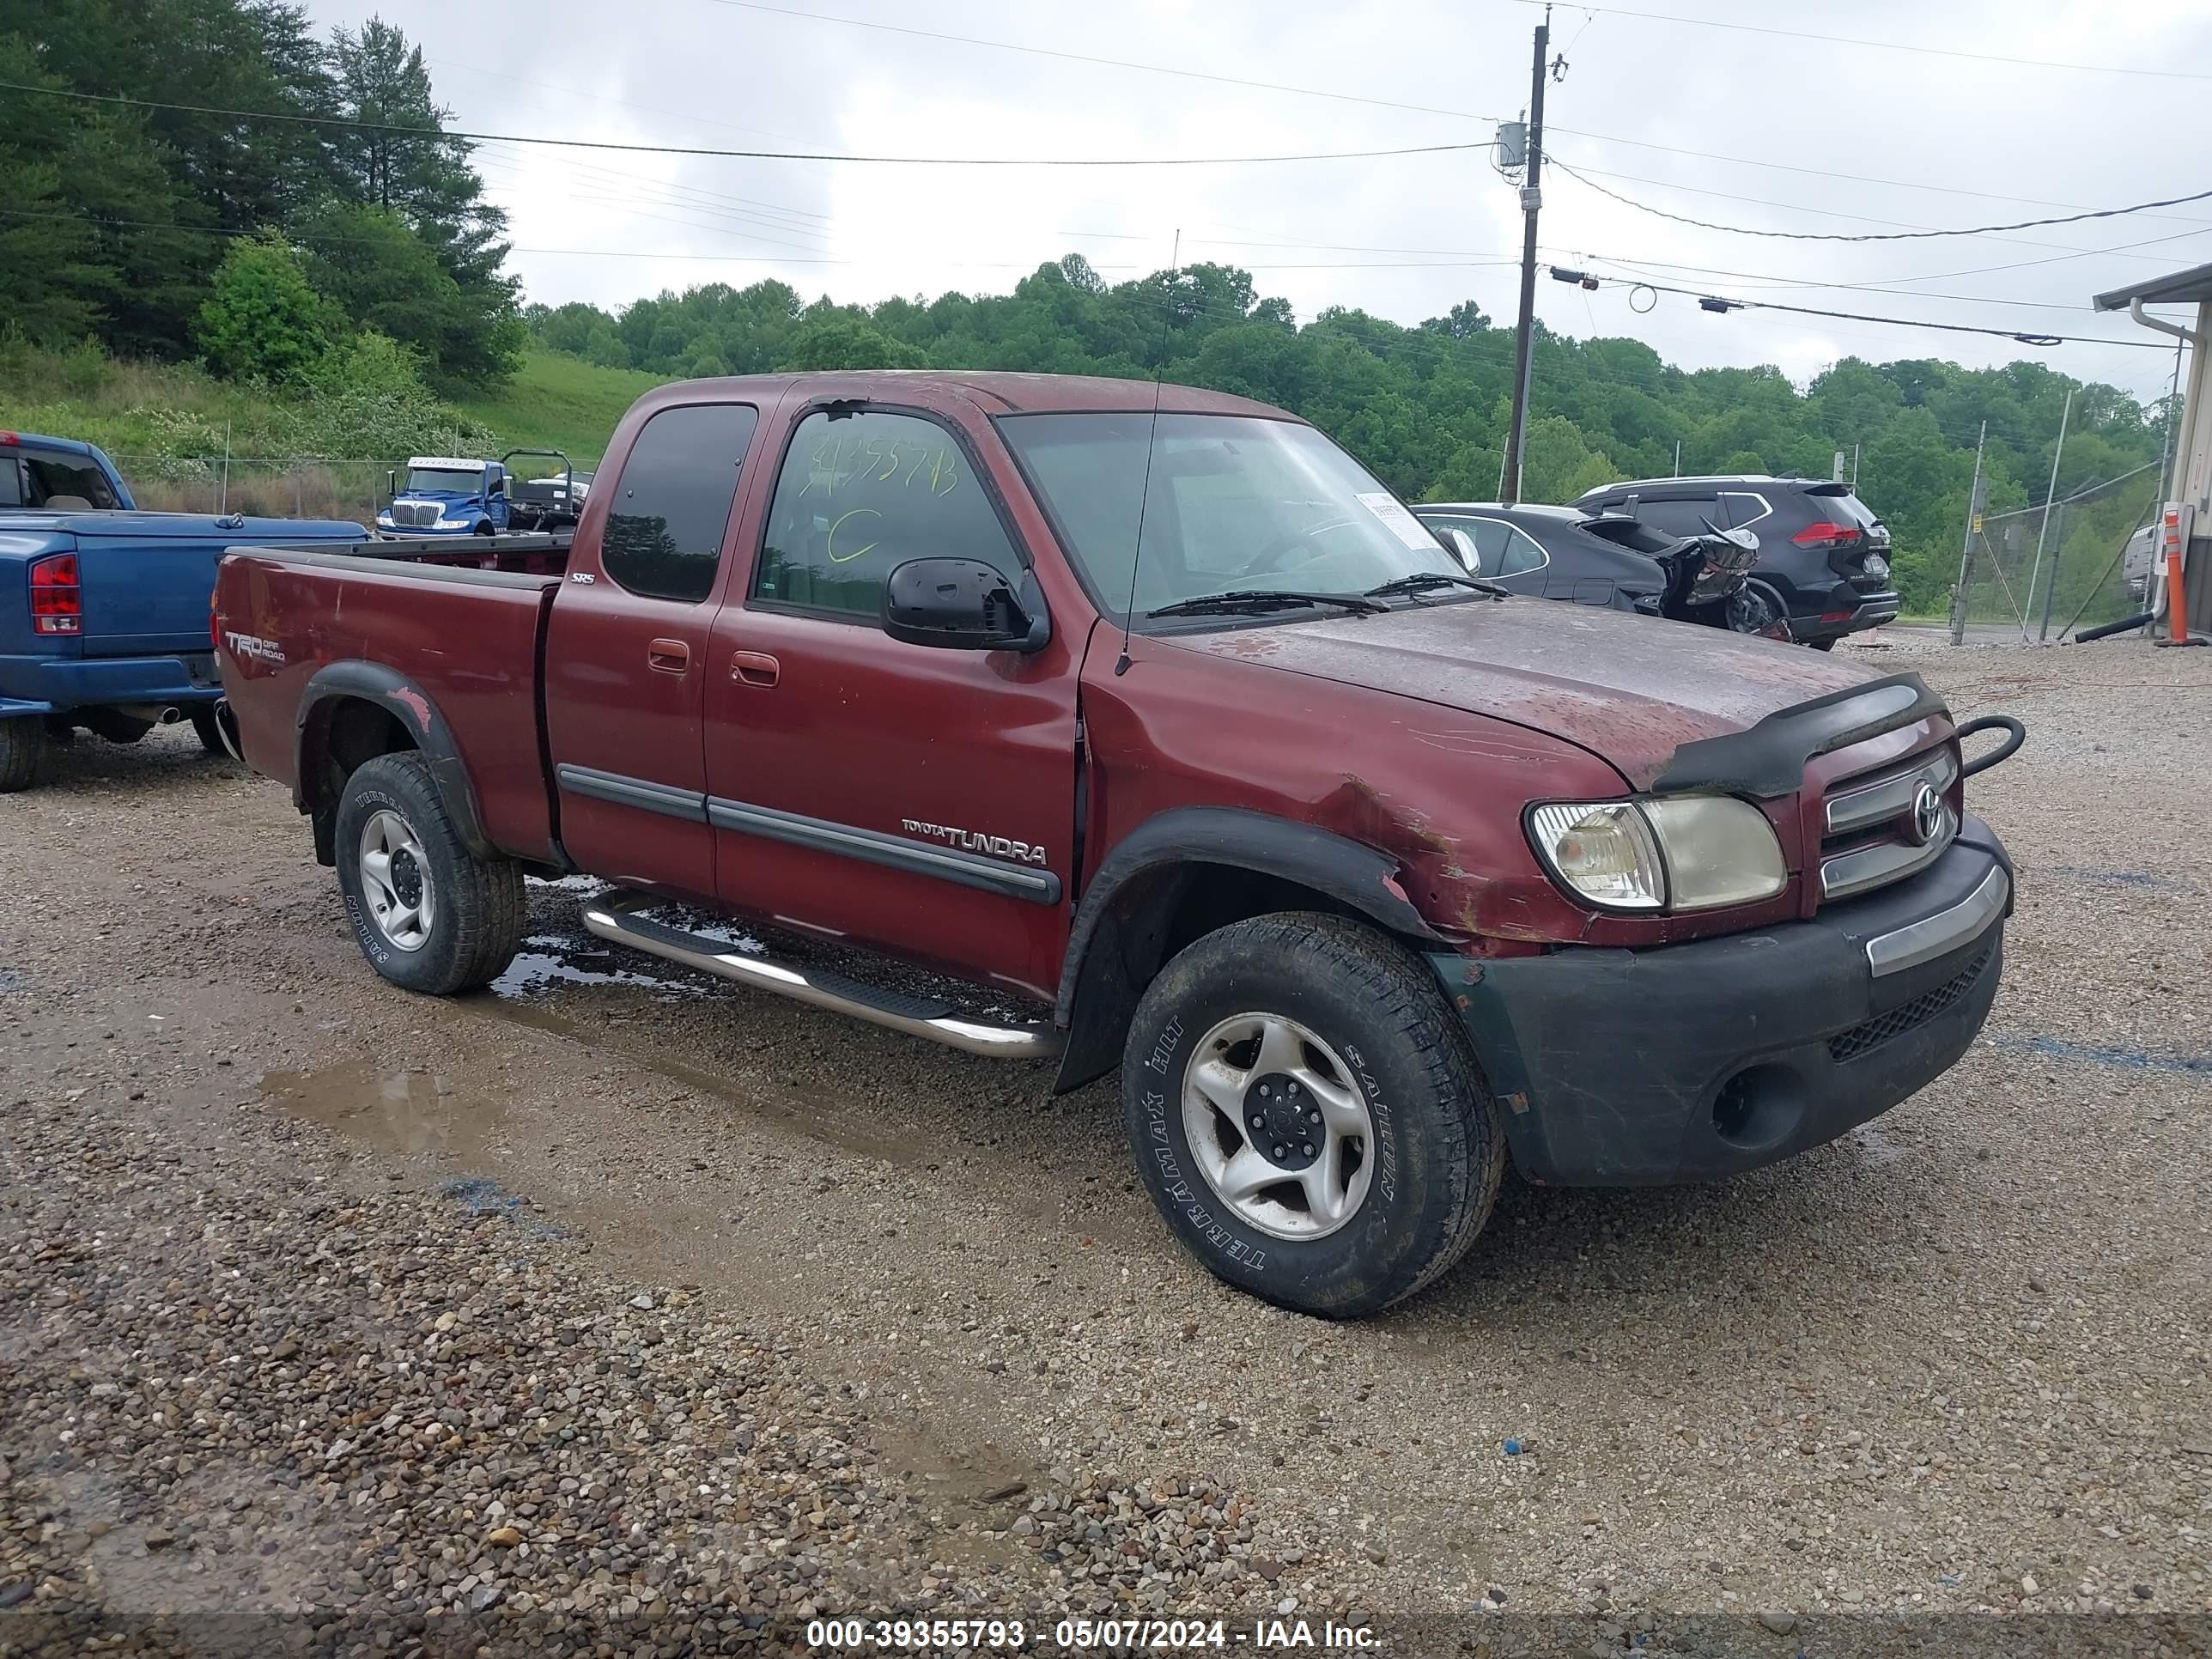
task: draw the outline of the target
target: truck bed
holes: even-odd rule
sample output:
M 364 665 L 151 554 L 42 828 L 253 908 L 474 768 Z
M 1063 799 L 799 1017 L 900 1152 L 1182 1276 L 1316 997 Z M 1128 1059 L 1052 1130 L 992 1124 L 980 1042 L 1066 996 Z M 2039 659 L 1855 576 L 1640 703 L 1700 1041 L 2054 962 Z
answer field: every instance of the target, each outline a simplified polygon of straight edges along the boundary
M 443 746 L 472 783 L 482 834 L 490 844 L 523 857 L 551 858 L 555 828 L 540 744 L 539 678 L 545 620 L 565 567 L 571 537 L 562 535 L 342 544 L 329 547 L 238 548 L 225 556 L 217 583 L 216 625 L 234 662 L 228 695 L 245 757 L 256 770 L 289 783 L 302 799 L 297 749 L 311 685 L 371 702 L 405 726 L 410 740 L 438 760 Z

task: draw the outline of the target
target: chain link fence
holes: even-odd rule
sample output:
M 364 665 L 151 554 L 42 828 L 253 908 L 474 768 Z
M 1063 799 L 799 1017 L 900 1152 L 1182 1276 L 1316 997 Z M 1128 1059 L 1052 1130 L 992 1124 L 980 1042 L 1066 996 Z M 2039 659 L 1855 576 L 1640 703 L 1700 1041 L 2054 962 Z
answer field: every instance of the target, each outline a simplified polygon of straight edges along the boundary
M 243 513 L 250 516 L 350 520 L 373 530 L 376 514 L 391 498 L 391 475 L 405 470 L 406 459 L 337 459 L 316 457 L 186 457 L 118 454 L 112 457 L 141 509 L 215 514 Z
M 2045 505 L 1978 516 L 1967 538 L 1962 584 L 1954 611 L 1954 630 L 1970 640 L 2016 639 L 2033 642 L 2059 641 L 2069 631 L 2123 619 L 2142 611 L 2142 583 L 2148 570 L 2148 538 L 2161 498 L 2162 465 L 2153 463 L 2075 492 Z

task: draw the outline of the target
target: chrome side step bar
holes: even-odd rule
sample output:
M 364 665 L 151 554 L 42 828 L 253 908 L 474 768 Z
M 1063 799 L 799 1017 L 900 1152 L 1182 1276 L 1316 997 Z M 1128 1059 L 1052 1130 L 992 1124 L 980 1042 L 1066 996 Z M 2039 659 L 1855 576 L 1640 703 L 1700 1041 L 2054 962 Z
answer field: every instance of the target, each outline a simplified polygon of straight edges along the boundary
M 996 1058 L 1026 1059 L 1054 1057 L 1062 1049 L 1063 1035 L 1048 1024 L 1000 1024 L 961 1018 L 950 1003 L 863 983 L 832 972 L 731 950 L 724 944 L 635 914 L 659 901 L 645 894 L 615 892 L 586 902 L 581 908 L 583 924 L 594 936 L 737 982 L 975 1054 Z

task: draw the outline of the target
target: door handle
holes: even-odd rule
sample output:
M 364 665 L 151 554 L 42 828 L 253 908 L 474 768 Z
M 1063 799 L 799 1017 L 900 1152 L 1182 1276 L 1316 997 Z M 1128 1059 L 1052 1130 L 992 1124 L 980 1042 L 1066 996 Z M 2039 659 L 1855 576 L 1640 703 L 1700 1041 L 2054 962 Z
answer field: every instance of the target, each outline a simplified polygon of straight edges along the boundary
M 647 649 L 648 667 L 654 671 L 680 676 L 688 672 L 690 653 L 688 643 L 680 640 L 661 638 L 650 641 Z
M 764 687 L 775 685 L 781 667 L 776 658 L 766 653 L 750 651 L 738 651 L 732 658 L 732 678 L 744 684 Z

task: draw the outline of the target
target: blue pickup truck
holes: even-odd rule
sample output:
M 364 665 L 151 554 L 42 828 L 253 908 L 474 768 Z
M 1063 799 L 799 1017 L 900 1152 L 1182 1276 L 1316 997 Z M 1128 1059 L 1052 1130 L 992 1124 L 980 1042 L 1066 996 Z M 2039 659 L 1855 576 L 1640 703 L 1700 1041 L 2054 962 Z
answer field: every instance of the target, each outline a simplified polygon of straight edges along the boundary
M 222 751 L 214 712 L 222 692 L 213 663 L 210 617 L 216 564 L 229 546 L 361 539 L 359 524 L 138 512 L 107 459 L 91 446 L 9 433 L 0 435 L 0 793 L 31 787 L 48 745 L 82 729 L 118 744 L 137 741 L 156 725 L 189 719 L 210 752 Z

